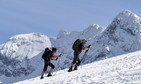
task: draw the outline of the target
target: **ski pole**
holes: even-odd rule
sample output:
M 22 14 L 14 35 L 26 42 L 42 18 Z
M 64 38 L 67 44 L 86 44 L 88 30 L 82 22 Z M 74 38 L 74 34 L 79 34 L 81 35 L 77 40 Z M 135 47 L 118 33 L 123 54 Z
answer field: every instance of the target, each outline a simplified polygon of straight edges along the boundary
M 56 63 L 55 65 L 56 67 L 59 61 L 57 62 Z M 56 59 L 56 62 L 58 60 L 58 56 Z M 59 56 L 60 58 L 62 54 L 60 54 Z
M 86 50 L 84 55 L 80 62 L 84 61 L 82 60 L 84 59 L 85 60 L 87 53 L 88 52 L 90 47 L 92 46 L 90 45 L 89 45 L 87 50 Z
M 62 54 L 60 54 L 59 56 L 60 58 Z M 55 59 L 58 60 L 58 57 Z

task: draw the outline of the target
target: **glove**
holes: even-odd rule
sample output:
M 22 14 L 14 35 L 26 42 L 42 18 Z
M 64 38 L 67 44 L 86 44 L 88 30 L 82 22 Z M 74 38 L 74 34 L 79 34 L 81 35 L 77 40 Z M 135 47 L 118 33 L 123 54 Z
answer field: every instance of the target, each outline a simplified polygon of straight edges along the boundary
M 56 59 L 57 62 L 58 58 L 58 56 Z
M 87 53 L 89 51 L 87 50 L 84 52 Z
M 60 54 L 59 56 L 60 58 L 62 54 Z
M 90 45 L 87 47 L 90 48 L 92 46 Z

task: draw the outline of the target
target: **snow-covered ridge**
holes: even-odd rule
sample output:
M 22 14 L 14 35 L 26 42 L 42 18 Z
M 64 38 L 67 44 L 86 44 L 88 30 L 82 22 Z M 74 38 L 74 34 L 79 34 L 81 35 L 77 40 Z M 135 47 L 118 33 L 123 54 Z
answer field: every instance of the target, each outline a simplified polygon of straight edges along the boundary
M 64 30 L 60 30 L 58 36 L 57 34 L 57 39 L 62 38 L 69 36 L 73 36 L 74 38 L 74 36 L 78 38 L 83 38 L 81 37 L 89 38 L 91 36 L 95 37 L 97 35 L 98 37 L 99 33 L 102 33 L 105 29 L 105 28 L 100 26 L 96 24 L 94 24 L 90 25 L 87 29 L 86 27 L 83 31 L 76 31 L 68 32 Z M 86 36 L 88 37 L 85 37 Z
M 35 69 L 34 65 L 36 64 L 33 62 L 30 62 L 31 58 L 32 59 L 37 55 L 43 51 L 46 47 L 51 47 L 51 43 L 49 38 L 46 36 L 42 34 L 38 33 L 28 33 L 30 34 L 25 34 L 17 35 L 12 37 L 5 43 L 1 45 L 0 52 L 0 67 L 1 65 L 0 72 L 0 76 L 3 75 L 7 76 L 8 77 L 14 76 L 15 77 L 24 75 L 28 75 L 32 73 L 32 72 L 36 70 Z M 38 60 L 41 60 L 41 56 L 40 59 Z M 34 63 L 33 65 L 32 63 L 33 63 Z
M 47 74 L 46 73 L 44 79 L 40 80 L 40 76 L 34 78 L 23 80 L 25 81 L 16 82 L 15 84 L 50 84 L 140 84 L 141 82 L 141 51 L 137 51 L 137 52 L 130 53 L 107 59 L 84 65 L 80 67 L 79 66 L 79 70 L 71 72 L 67 72 L 68 69 L 58 71 L 53 73 L 53 76 L 55 73 L 55 76 L 50 77 L 46 77 Z
M 3 45 L 0 50 L 0 52 L 2 55 L 7 57 L 11 59 L 16 58 L 16 59 L 22 61 L 26 56 L 29 59 L 37 55 L 43 50 L 45 49 L 43 48 L 50 47 L 51 47 L 51 43 L 49 38 L 46 36 L 40 33 L 32 33 L 28 34 L 24 34 L 18 35 L 12 37 L 5 43 Z

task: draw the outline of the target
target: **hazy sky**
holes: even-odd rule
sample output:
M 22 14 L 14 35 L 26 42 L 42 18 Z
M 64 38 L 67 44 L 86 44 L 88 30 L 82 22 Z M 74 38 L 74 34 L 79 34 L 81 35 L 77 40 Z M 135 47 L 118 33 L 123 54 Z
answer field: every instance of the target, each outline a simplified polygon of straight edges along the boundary
M 126 9 L 128 9 L 132 12 L 137 14 L 137 15 L 141 17 L 141 0 L 0 0 L 0 44 L 3 43 L 11 37 L 18 34 L 22 34 L 34 32 L 39 32 L 44 34 L 50 37 L 56 37 L 59 31 L 59 30 L 63 29 L 67 31 L 80 31 L 92 24 L 98 24 L 105 27 L 109 25 L 116 15 L 120 12 Z

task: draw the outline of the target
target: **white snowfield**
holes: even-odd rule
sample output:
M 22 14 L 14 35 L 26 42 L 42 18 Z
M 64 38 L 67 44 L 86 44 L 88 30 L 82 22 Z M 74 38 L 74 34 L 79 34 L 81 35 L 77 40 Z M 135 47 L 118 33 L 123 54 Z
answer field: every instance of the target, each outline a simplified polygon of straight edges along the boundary
M 141 84 L 141 51 L 137 51 L 135 52 L 118 56 L 103 60 L 94 62 L 89 64 L 84 65 L 79 67 L 79 70 L 70 72 L 67 72 L 68 69 L 58 71 L 53 73 L 55 75 L 51 77 L 47 77 L 46 78 L 47 74 L 44 75 L 44 79 L 41 80 L 39 76 L 35 78 L 30 79 L 23 81 L 15 83 L 16 84 Z

